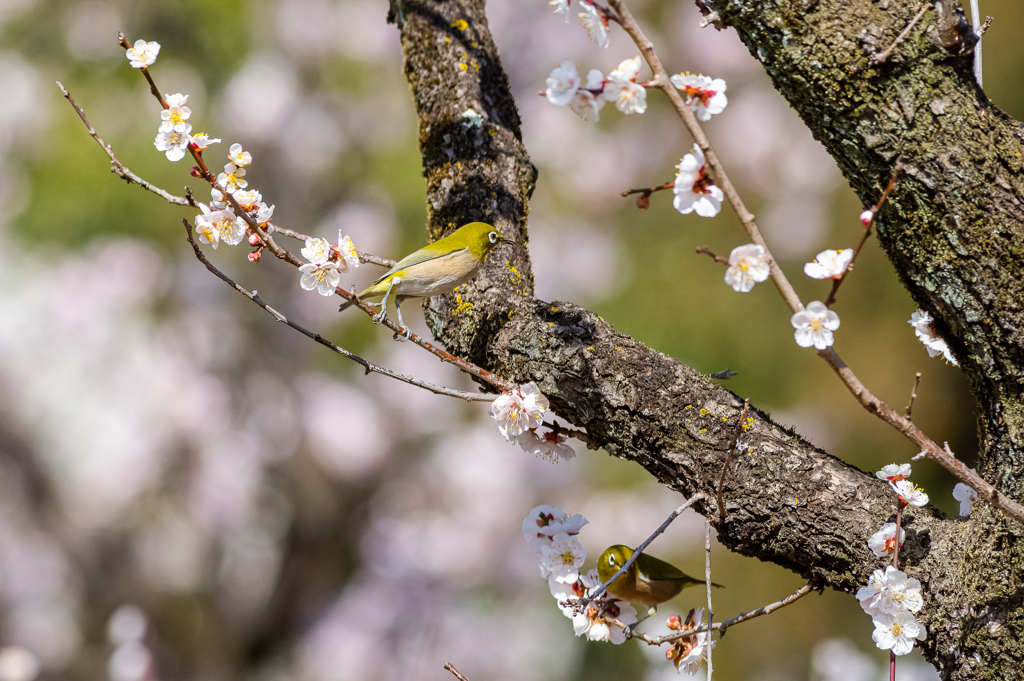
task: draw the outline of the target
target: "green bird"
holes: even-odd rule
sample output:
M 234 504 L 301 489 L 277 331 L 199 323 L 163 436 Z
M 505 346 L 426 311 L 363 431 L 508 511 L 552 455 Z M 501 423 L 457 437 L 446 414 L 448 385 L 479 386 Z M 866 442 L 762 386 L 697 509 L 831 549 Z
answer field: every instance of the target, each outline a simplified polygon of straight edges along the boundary
M 694 578 L 684 573 L 671 564 L 652 556 L 642 553 L 626 572 L 609 585 L 607 591 L 613 596 L 621 600 L 641 602 L 649 608 L 648 617 L 657 611 L 657 606 L 674 598 L 685 588 L 705 584 L 705 581 Z M 597 570 L 602 583 L 607 582 L 629 559 L 634 553 L 633 549 L 621 544 L 608 547 L 599 557 Z M 716 587 L 722 586 L 712 583 Z
M 432 243 L 402 259 L 395 266 L 357 296 L 360 300 L 381 298 L 381 311 L 372 317 L 375 324 L 382 323 L 386 317 L 388 299 L 394 294 L 395 305 L 399 325 L 405 329 L 404 339 L 408 339 L 411 332 L 402 319 L 400 306 L 406 299 L 416 297 L 431 297 L 447 293 L 473 278 L 482 267 L 489 253 L 500 243 L 512 244 L 516 242 L 505 237 L 492 226 L 482 222 L 472 222 L 461 227 L 450 235 Z M 351 306 L 353 302 L 346 302 L 340 306 L 339 311 Z

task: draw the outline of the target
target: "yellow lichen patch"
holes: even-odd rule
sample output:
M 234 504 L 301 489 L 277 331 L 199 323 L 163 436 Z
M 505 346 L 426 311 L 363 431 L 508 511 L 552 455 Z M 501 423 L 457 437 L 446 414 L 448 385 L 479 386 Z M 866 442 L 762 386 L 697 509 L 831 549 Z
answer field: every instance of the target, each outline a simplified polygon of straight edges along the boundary
M 522 275 L 521 274 L 516 267 L 511 265 L 506 260 L 506 264 L 509 265 L 509 269 L 517 278 L 521 280 L 522 279 Z
M 488 132 L 490 136 L 494 137 L 496 133 L 495 129 L 493 128 L 488 128 Z
M 468 28 L 468 24 L 464 19 L 460 19 L 451 23 L 451 27 L 458 29 L 460 31 L 464 31 Z
M 468 71 L 468 65 L 464 63 L 459 63 L 458 68 L 464 72 Z
M 447 43 L 451 43 L 452 41 L 450 37 L 449 36 L 445 36 L 444 41 Z
M 454 315 L 467 312 L 473 309 L 473 305 L 467 301 L 463 301 L 461 294 L 456 294 L 456 308 L 452 310 L 452 315 Z
M 710 413 L 710 411 L 705 408 L 702 407 L 698 413 L 702 416 L 706 415 Z
M 689 410 L 693 408 L 693 406 L 691 403 L 690 405 L 686 405 L 684 408 L 684 410 Z

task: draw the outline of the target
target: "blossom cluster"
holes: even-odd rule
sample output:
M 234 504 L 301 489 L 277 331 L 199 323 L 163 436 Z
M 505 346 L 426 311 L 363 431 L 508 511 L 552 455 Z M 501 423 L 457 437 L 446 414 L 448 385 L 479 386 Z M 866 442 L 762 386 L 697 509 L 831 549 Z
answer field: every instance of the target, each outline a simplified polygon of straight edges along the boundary
M 958 363 L 945 340 L 938 335 L 932 315 L 926 311 L 918 309 L 912 315 L 908 323 L 913 326 L 916 336 L 925 346 L 930 358 L 941 354 L 945 360 L 957 367 Z
M 300 286 L 306 290 L 315 290 L 323 296 L 333 296 L 340 281 L 340 275 L 348 271 L 350 267 L 358 267 L 360 263 L 358 254 L 350 237 L 343 235 L 343 231 L 339 229 L 337 246 L 322 238 L 308 238 L 300 252 L 309 262 L 299 267 L 301 275 Z
M 516 443 L 524 450 L 555 463 L 573 458 L 576 452 L 567 444 L 567 438 L 556 430 L 538 432 L 549 413 L 550 402 L 540 391 L 535 382 L 530 382 L 508 393 L 504 393 L 492 402 L 490 413 L 497 423 L 498 430 L 507 441 Z
M 875 629 L 872 635 L 877 647 L 884 650 L 890 650 L 898 656 L 910 653 L 916 640 L 925 640 L 927 633 L 926 627 L 918 621 L 914 614 L 922 609 L 923 603 L 920 582 L 892 566 L 874 571 L 867 585 L 858 590 L 856 597 L 867 614 L 871 615 Z
M 588 521 L 578 513 L 571 516 L 560 508 L 542 505 L 533 509 L 523 522 L 523 533 L 534 552 L 540 556 L 540 576 L 548 581 L 550 593 L 555 597 L 562 613 L 572 620 L 576 636 L 585 636 L 590 640 L 621 644 L 626 640 L 623 628 L 615 624 L 616 620 L 624 626 L 637 622 L 637 612 L 628 602 L 616 599 L 605 592 L 585 608 L 579 608 L 577 599 L 586 598 L 601 584 L 596 569 L 582 574 L 580 570 L 586 557 L 586 550 L 575 537 Z
M 912 471 L 911 464 L 887 464 L 880 470 L 876 472 L 876 477 L 887 481 L 894 492 L 898 495 L 899 501 L 902 505 L 912 505 L 918 507 L 922 507 L 928 503 L 929 497 L 924 491 L 909 480 Z
M 689 675 L 696 675 L 703 664 L 707 650 L 709 633 L 705 631 L 688 635 L 674 641 L 665 653 L 667 659 L 671 661 L 680 673 L 684 672 Z M 669 616 L 667 625 L 670 630 L 681 632 L 691 631 L 703 627 L 703 608 L 698 608 L 690 611 L 685 621 L 681 621 L 678 616 Z M 714 647 L 716 643 L 712 640 L 709 646 Z
M 552 71 L 546 81 L 547 87 L 544 93 L 550 103 L 560 106 L 567 106 L 584 120 L 593 122 L 599 120 L 599 112 L 607 102 L 613 102 L 618 110 L 625 114 L 643 113 L 647 108 L 645 87 L 635 82 L 640 70 L 640 57 L 623 60 L 606 78 L 599 69 L 589 70 L 585 84 L 572 61 L 566 60 Z

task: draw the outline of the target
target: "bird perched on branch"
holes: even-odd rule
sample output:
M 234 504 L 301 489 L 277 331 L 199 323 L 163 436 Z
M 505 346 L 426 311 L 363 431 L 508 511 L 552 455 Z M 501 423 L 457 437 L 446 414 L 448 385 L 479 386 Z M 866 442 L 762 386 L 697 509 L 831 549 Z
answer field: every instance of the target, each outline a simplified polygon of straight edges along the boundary
M 705 584 L 705 581 L 694 578 L 684 573 L 671 564 L 652 556 L 642 553 L 626 572 L 609 585 L 607 591 L 613 596 L 621 600 L 640 602 L 649 607 L 648 616 L 652 615 L 657 611 L 657 606 L 672 599 L 685 588 Z M 602 583 L 607 582 L 632 557 L 634 550 L 622 544 L 608 547 L 599 557 L 597 570 Z M 712 583 L 716 587 L 722 586 Z
M 411 332 L 402 319 L 400 306 L 406 299 L 414 297 L 430 297 L 447 293 L 473 278 L 484 264 L 487 256 L 499 243 L 514 244 L 512 240 L 505 237 L 492 226 L 481 222 L 472 222 L 461 227 L 450 235 L 432 243 L 402 259 L 394 267 L 357 295 L 359 300 L 381 298 L 381 311 L 372 317 L 375 324 L 383 322 L 386 317 L 388 299 L 394 294 L 395 304 L 399 325 L 406 329 L 402 339 L 408 339 Z M 353 305 L 352 301 L 341 304 L 339 311 Z

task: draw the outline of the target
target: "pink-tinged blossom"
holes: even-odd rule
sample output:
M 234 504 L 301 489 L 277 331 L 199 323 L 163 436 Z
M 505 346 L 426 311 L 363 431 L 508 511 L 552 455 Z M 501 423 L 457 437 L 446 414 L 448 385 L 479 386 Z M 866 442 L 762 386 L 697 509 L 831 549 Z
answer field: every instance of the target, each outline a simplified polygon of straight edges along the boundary
M 814 347 L 820 351 L 834 344 L 833 331 L 839 328 L 840 322 L 838 315 L 829 309 L 820 301 L 813 301 L 806 306 L 805 310 L 798 312 L 791 317 L 791 324 L 795 329 L 794 336 L 796 343 L 801 347 Z
M 262 194 L 257 190 L 237 190 L 233 195 L 235 200 L 243 210 L 248 211 L 254 210 L 258 204 L 262 202 Z
M 894 464 L 883 465 L 883 468 L 875 473 L 876 477 L 882 480 L 886 480 L 890 482 L 897 482 L 906 479 L 911 475 L 912 469 L 911 464 L 907 463 L 903 464 Z
M 928 503 L 929 499 L 928 495 L 919 487 L 908 480 L 901 480 L 896 482 L 890 482 L 890 486 L 905 503 L 918 507 L 923 507 Z
M 580 4 L 584 11 L 578 14 L 581 24 L 585 30 L 589 39 L 594 42 L 600 47 L 607 49 L 610 44 L 607 21 L 594 5 L 584 0 L 580 0 Z
M 608 74 L 607 82 L 604 87 L 603 95 L 607 101 L 614 102 L 618 110 L 625 114 L 642 113 L 646 110 L 646 89 L 635 83 L 640 67 L 640 56 L 629 59 L 623 60 L 615 70 Z
M 572 0 L 549 0 L 548 4 L 554 7 L 554 14 L 563 14 L 565 18 L 565 23 L 569 24 L 570 18 L 569 10 L 570 11 Z
M 707 632 L 701 632 L 687 635 L 675 640 L 665 652 L 665 656 L 676 668 L 680 674 L 695 675 L 700 669 L 704 661 L 707 650 Z M 679 617 L 675 616 L 670 617 L 668 621 L 668 628 L 673 632 L 685 633 L 703 627 L 704 608 L 698 608 L 688 615 L 685 623 L 680 621 Z M 713 648 L 715 644 L 712 640 L 711 647 Z
M 859 219 L 865 226 L 869 225 L 873 219 L 874 215 L 874 211 L 869 209 L 864 211 L 860 214 Z
M 191 137 L 191 143 L 199 150 L 206 150 L 211 144 L 221 143 L 221 138 L 215 138 L 211 139 L 207 133 L 200 133 Z
M 573 626 L 576 636 L 585 635 L 588 640 L 607 642 L 618 645 L 626 641 L 624 629 L 615 624 L 616 620 L 627 626 L 637 621 L 637 612 L 628 602 L 615 599 L 606 592 L 595 601 L 589 604 L 585 611 L 576 614 L 571 607 L 565 607 L 560 604 L 571 598 L 583 598 L 589 596 L 601 583 L 596 570 L 590 570 L 588 574 L 580 576 L 579 580 L 564 590 L 557 589 L 554 585 L 553 580 L 549 580 L 552 594 L 559 600 L 559 606 L 564 614 L 573 620 Z
M 154 41 L 148 42 L 142 39 L 138 39 L 132 47 L 127 49 L 125 54 L 133 68 L 145 68 L 153 64 L 156 60 L 161 48 L 160 44 Z
M 750 292 L 756 283 L 763 282 L 769 277 L 770 269 L 763 246 L 752 244 L 747 244 L 734 248 L 731 252 L 728 260 L 729 266 L 726 271 L 725 280 L 736 292 Z
M 963 483 L 957 483 L 952 492 L 954 499 L 960 502 L 959 515 L 962 517 L 969 516 L 972 511 L 974 502 L 978 499 L 978 491 Z
M 593 69 L 588 72 L 586 85 L 576 90 L 572 100 L 569 104 L 569 108 L 586 122 L 595 122 L 599 120 L 599 112 L 603 107 L 606 101 L 603 94 L 604 84 L 604 77 L 601 71 L 597 69 Z
M 360 265 L 359 255 L 350 236 L 343 236 L 342 230 L 338 231 L 338 243 L 336 250 L 338 254 L 337 267 L 342 272 L 347 272 L 350 267 L 355 268 Z
M 522 398 L 523 406 L 523 411 L 527 418 L 527 428 L 531 429 L 541 426 L 545 417 L 549 411 L 550 404 L 548 400 L 540 391 L 535 382 L 531 382 L 523 385 L 519 388 L 519 393 Z
M 181 160 L 186 155 L 188 146 L 190 141 L 190 134 L 192 127 L 190 124 L 185 124 L 183 131 L 171 130 L 160 130 L 154 141 L 154 145 L 158 151 L 163 152 L 168 160 L 174 162 Z
M 172 130 L 178 132 L 186 132 L 185 128 L 191 113 L 190 107 L 184 106 L 189 96 L 177 93 L 172 95 L 170 94 L 165 95 L 164 100 L 168 107 L 160 112 L 161 122 L 159 129 L 162 132 Z
M 925 346 L 930 358 L 940 354 L 951 364 L 958 366 L 958 362 L 953 355 L 945 340 L 938 335 L 933 318 L 929 312 L 919 309 L 912 314 L 912 318 L 907 322 L 913 326 L 917 337 Z
M 234 165 L 239 168 L 243 168 L 249 166 L 252 161 L 252 157 L 250 153 L 243 150 L 242 146 L 238 143 L 234 143 L 229 147 L 228 160 Z
M 540 554 L 540 547 L 550 545 L 554 536 L 563 533 L 574 537 L 588 522 L 580 513 L 571 516 L 560 508 L 546 505 L 541 505 L 532 509 L 521 525 L 524 537 L 530 544 L 535 554 Z
M 874 533 L 868 540 L 868 546 L 876 556 L 881 557 L 891 556 L 894 552 L 896 548 L 896 523 L 884 523 L 878 532 Z M 899 545 L 902 546 L 905 540 L 906 532 L 901 527 L 899 535 Z
M 540 433 L 535 429 L 531 429 L 518 436 L 516 441 L 523 450 L 553 463 L 574 458 L 576 452 L 568 444 L 565 436 L 550 430 Z
M 490 414 L 497 422 L 499 432 L 507 441 L 511 441 L 528 429 L 529 417 L 523 412 L 523 401 L 517 389 L 509 393 L 504 393 L 491 403 Z
M 910 653 L 913 649 L 915 640 L 924 641 L 927 637 L 927 630 L 910 612 L 900 612 L 896 614 L 881 613 L 873 617 L 873 623 L 875 627 L 872 637 L 877 647 L 884 650 L 890 650 L 897 655 L 904 655 Z
M 552 70 L 546 81 L 545 95 L 552 104 L 563 106 L 570 104 L 581 84 L 581 79 L 573 62 L 566 59 L 561 65 Z
M 195 217 L 195 226 L 201 243 L 210 244 L 216 249 L 220 241 L 233 246 L 241 242 L 245 234 L 245 225 L 230 209 L 212 210 L 204 204 L 200 203 L 202 214 Z
M 583 564 L 587 551 L 579 542 L 577 538 L 564 533 L 558 533 L 552 537 L 552 543 L 541 546 L 540 557 L 541 555 L 540 568 L 541 576 L 546 579 L 553 578 L 557 581 L 572 583 L 579 579 L 579 569 Z
M 673 74 L 670 79 L 673 85 L 687 95 L 687 103 L 693 110 L 697 118 L 701 121 L 709 121 L 712 116 L 720 113 L 726 108 L 728 101 L 725 93 L 727 86 L 725 81 L 719 78 L 715 79 L 701 75 L 696 75 L 688 73 Z
M 817 279 L 834 279 L 839 278 L 843 275 L 853 256 L 853 249 L 848 248 L 841 251 L 833 250 L 828 250 L 820 252 L 813 261 L 804 265 L 804 271 L 807 276 Z
M 714 185 L 708 173 L 704 155 L 695 144 L 691 151 L 683 157 L 678 165 L 673 191 L 674 195 L 673 206 L 682 214 L 693 212 L 702 217 L 714 217 L 720 211 L 724 195 L 721 189 Z
M 305 290 L 315 290 L 323 296 L 333 295 L 340 280 L 340 273 L 330 258 L 331 245 L 326 239 L 318 238 L 308 238 L 300 252 L 310 262 L 299 267 L 301 273 L 300 286 Z

